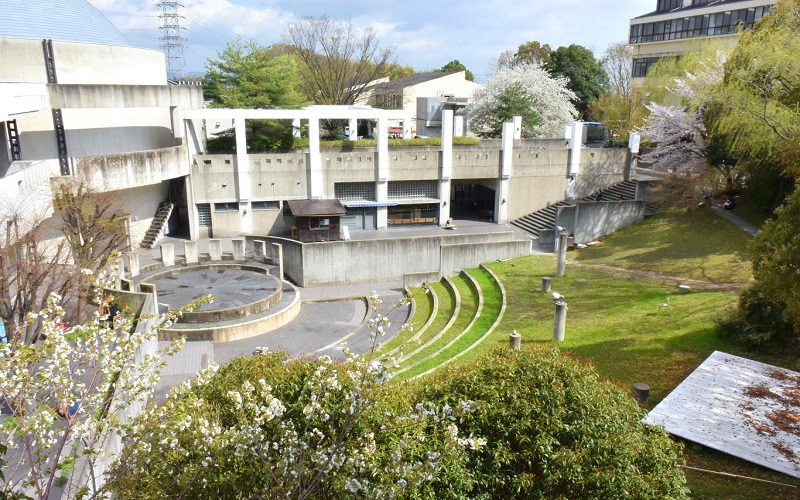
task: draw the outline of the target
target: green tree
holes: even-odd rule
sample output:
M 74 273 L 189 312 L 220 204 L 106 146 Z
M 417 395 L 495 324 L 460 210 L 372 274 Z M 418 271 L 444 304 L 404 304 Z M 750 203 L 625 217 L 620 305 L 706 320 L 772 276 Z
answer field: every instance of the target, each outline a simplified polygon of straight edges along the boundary
M 587 121 L 591 118 L 589 114 L 589 103 L 598 98 L 608 85 L 608 77 L 601 63 L 596 60 L 592 52 L 588 48 L 573 44 L 568 47 L 561 47 L 551 52 L 550 57 L 544 66 L 549 73 L 555 77 L 562 76 L 568 79 L 567 87 L 575 93 L 577 97 L 575 105 L 582 119 Z
M 626 42 L 619 42 L 608 47 L 600 61 L 608 77 L 609 82 L 608 86 L 603 93 L 589 104 L 589 114 L 608 128 L 612 136 L 622 141 L 627 141 L 631 131 L 642 125 L 642 121 L 646 113 L 646 109 L 644 105 L 644 96 L 641 91 L 635 88 L 632 83 L 633 57 L 633 50 Z
M 445 72 L 460 71 L 465 71 L 465 79 L 469 81 L 474 81 L 474 77 L 473 73 L 469 70 L 461 63 L 457 60 L 453 60 L 442 67 L 439 71 Z
M 530 137 L 542 122 L 541 116 L 536 112 L 534 100 L 527 94 L 524 88 L 521 84 L 515 84 L 503 90 L 498 97 L 495 105 L 491 111 L 492 120 L 488 125 L 488 129 L 479 133 L 480 137 L 485 137 L 492 138 L 501 136 L 503 123 L 510 122 L 514 116 L 522 116 L 522 129 L 525 137 Z
M 537 41 L 529 41 L 519 46 L 517 50 L 513 55 L 512 64 L 528 63 L 538 65 L 544 65 L 548 63 L 552 53 L 551 47 L 547 44 L 542 44 Z
M 475 453 L 469 454 L 467 468 L 473 476 L 477 491 L 490 493 L 491 498 L 617 498 L 622 495 L 632 498 L 681 498 L 685 496 L 685 476 L 678 466 L 681 462 L 681 445 L 675 443 L 663 429 L 643 423 L 645 413 L 628 394 L 611 384 L 600 380 L 591 367 L 581 365 L 551 349 L 526 349 L 520 350 L 496 349 L 473 363 L 449 369 L 434 379 L 426 379 L 417 398 L 454 404 L 467 397 L 476 403 L 477 411 L 456 422 L 461 433 L 485 437 L 487 444 Z

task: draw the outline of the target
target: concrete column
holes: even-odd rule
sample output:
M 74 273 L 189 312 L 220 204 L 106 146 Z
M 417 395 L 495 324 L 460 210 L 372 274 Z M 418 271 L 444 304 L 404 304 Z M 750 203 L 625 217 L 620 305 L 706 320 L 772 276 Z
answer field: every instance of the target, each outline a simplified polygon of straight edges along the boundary
M 641 138 L 639 133 L 633 132 L 629 136 L 628 151 L 629 149 L 629 158 L 625 178 L 627 180 L 636 180 L 636 168 L 638 164 L 638 157 L 640 149 L 640 144 Z M 639 199 L 637 191 L 637 199 Z
M 132 278 L 138 276 L 140 273 L 140 262 L 139 258 L 138 253 L 134 251 L 135 252 L 129 252 L 126 254 L 128 258 L 128 264 L 130 276 Z
M 175 265 L 175 259 L 174 248 L 173 244 L 160 244 L 161 254 L 161 258 L 163 263 L 165 267 L 170 267 Z
M 221 240 L 217 239 L 209 239 L 209 254 L 211 262 L 222 261 L 222 251 Z
M 410 139 L 412 138 L 414 122 L 410 113 L 405 113 L 403 119 L 403 139 Z
M 186 175 L 184 183 L 184 191 L 187 203 L 189 224 L 189 237 L 193 240 L 199 239 L 199 218 L 193 190 L 192 175 Z
M 450 203 L 451 183 L 453 164 L 453 144 L 454 114 L 452 109 L 444 109 L 442 112 L 442 129 L 441 152 L 441 159 L 439 185 L 440 211 L 439 220 L 439 226 L 443 227 L 450 218 L 451 208 Z
M 239 231 L 243 234 L 252 234 L 252 214 L 250 209 L 251 187 L 249 161 L 246 140 L 246 133 L 245 120 L 242 116 L 234 119 L 234 124 L 236 144 L 236 169 L 235 173 L 236 183 L 236 198 L 239 203 L 240 218 L 239 225 Z
M 307 169 L 308 175 L 308 190 L 307 197 L 310 199 L 319 199 L 323 197 L 322 173 L 322 161 L 320 149 L 320 131 L 319 118 L 313 117 L 309 119 L 309 160 Z
M 570 143 L 569 168 L 568 175 L 577 175 L 579 171 L 581 155 L 581 149 L 583 134 L 583 122 L 578 121 L 572 124 L 570 139 Z
M 298 138 L 302 137 L 301 136 L 301 120 L 298 118 L 296 118 L 292 120 L 292 133 L 293 137 Z
M 266 262 L 267 258 L 266 257 L 266 242 L 262 241 L 253 241 L 254 251 L 254 260 L 258 262 Z
M 555 303 L 554 327 L 553 340 L 558 341 L 563 341 L 565 336 L 565 327 L 566 321 L 567 303 L 560 301 Z
M 523 117 L 519 116 L 512 117 L 513 129 L 513 139 L 521 139 L 522 118 Z
M 388 143 L 388 119 L 380 116 L 377 120 L 377 128 L 375 133 L 376 141 L 376 151 L 375 155 L 376 161 L 376 176 L 375 193 L 377 202 L 384 202 L 388 201 L 388 174 L 390 162 Z M 376 222 L 377 229 L 386 229 L 388 226 L 388 212 L 387 207 L 377 207 Z
M 199 261 L 198 241 L 185 241 L 184 244 L 184 248 L 185 258 L 186 264 L 197 264 Z
M 273 264 L 278 266 L 278 277 L 282 282 L 284 279 L 284 265 L 283 258 L 282 245 L 277 243 L 273 243 L 272 246 Z
M 348 140 L 354 141 L 358 138 L 357 134 L 358 124 L 358 120 L 354 118 L 350 118 L 348 121 Z
M 119 270 L 116 277 L 115 282 L 115 286 L 117 289 L 121 289 L 121 281 L 125 276 L 125 267 L 124 258 L 121 253 L 117 255 L 116 264 Z
M 510 348 L 515 350 L 519 350 L 521 346 L 521 335 L 514 330 L 510 335 L 509 342 L 509 346 Z
M 464 117 L 459 115 L 454 116 L 454 131 L 453 129 L 454 136 L 460 137 L 465 136 Z
M 145 283 L 139 283 L 139 289 L 141 293 L 149 293 L 153 295 L 153 300 L 155 307 L 156 311 L 158 311 L 158 301 L 157 290 L 155 284 Z
M 557 267 L 556 276 L 560 277 L 564 276 L 567 245 L 568 235 L 565 230 L 558 233 L 558 248 Z
M 543 277 L 542 280 L 542 291 L 545 292 L 549 292 L 551 289 L 551 278 L 549 277 Z
M 233 247 L 233 261 L 245 261 L 245 239 L 232 239 Z
M 495 222 L 500 223 L 508 223 L 508 202 L 510 178 L 513 164 L 513 144 L 515 131 L 514 130 L 515 125 L 512 123 L 503 123 L 502 129 L 501 148 L 502 146 L 500 177 L 498 180 L 495 195 Z

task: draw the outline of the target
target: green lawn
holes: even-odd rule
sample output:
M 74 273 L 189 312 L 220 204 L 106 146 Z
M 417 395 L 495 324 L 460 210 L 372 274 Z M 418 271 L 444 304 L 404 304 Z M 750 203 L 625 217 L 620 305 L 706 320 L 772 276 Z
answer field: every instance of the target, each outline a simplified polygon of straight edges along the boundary
M 560 345 L 564 353 L 592 364 L 600 375 L 628 391 L 634 382 L 645 382 L 651 386 L 651 399 L 646 407 L 651 408 L 667 395 L 715 349 L 800 371 L 800 360 L 791 353 L 772 354 L 748 351 L 719 336 L 714 322 L 736 306 L 738 288 L 751 280 L 747 234 L 709 212 L 697 210 L 691 212 L 671 210 L 609 236 L 601 246 L 569 252 L 565 277 L 552 279 L 552 289 L 565 295 L 568 307 L 565 339 Z M 477 348 L 455 361 L 464 364 L 494 345 L 508 345 L 508 334 L 515 330 L 522 335 L 523 343 L 552 343 L 554 306 L 550 293 L 541 292 L 542 277 L 555 275 L 556 262 L 554 255 L 535 255 L 487 265 L 499 278 L 506 290 L 507 308 L 501 326 Z M 757 482 L 686 471 L 693 498 L 732 498 L 737 499 L 798 498 L 794 490 Z M 690 446 L 686 449 L 687 465 L 798 485 L 799 481 L 714 451 Z M 676 284 L 681 281 L 662 276 L 700 280 L 725 286 L 715 288 L 693 281 L 691 294 L 677 294 Z M 659 311 L 658 307 L 668 296 L 672 307 Z

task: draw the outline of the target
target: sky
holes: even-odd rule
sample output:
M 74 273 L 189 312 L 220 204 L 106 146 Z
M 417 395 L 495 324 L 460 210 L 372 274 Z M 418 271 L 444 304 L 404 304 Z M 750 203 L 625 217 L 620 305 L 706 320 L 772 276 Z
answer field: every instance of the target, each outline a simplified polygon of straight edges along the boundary
M 598 59 L 610 44 L 627 40 L 630 19 L 654 11 L 658 0 L 474 0 L 426 2 L 399 2 L 369 0 L 179 0 L 180 22 L 185 40 L 185 71 L 189 74 L 203 74 L 206 61 L 238 36 L 245 40 L 252 38 L 266 46 L 281 42 L 284 23 L 308 16 L 326 16 L 351 23 L 357 27 L 370 27 L 378 33 L 382 46 L 395 48 L 395 62 L 421 71 L 435 70 L 457 59 L 475 74 L 476 80 L 483 81 L 488 77 L 493 63 L 502 52 L 511 50 L 528 41 L 538 41 L 554 48 L 576 44 L 592 49 Z M 160 24 L 158 0 L 88 0 L 113 23 L 134 46 L 159 49 Z

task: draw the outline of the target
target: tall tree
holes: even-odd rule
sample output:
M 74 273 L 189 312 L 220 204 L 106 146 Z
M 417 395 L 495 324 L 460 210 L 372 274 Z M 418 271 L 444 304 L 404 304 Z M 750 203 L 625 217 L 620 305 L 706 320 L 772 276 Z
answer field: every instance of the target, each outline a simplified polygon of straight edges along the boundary
M 457 60 L 453 60 L 442 67 L 439 71 L 445 72 L 458 71 L 465 71 L 465 79 L 469 81 L 474 81 L 474 77 L 473 73 L 469 70 L 461 63 Z
M 355 103 L 372 81 L 388 75 L 394 50 L 390 48 L 381 48 L 377 32 L 371 28 L 358 29 L 348 22 L 334 20 L 326 16 L 320 17 L 307 17 L 288 24 L 284 32 L 284 41 L 290 52 L 299 61 L 302 77 L 300 88 L 306 98 L 317 104 L 351 105 Z
M 306 102 L 296 90 L 299 83 L 299 73 L 294 60 L 281 46 L 263 47 L 254 40 L 243 41 L 239 37 L 229 43 L 222 51 L 217 52 L 217 58 L 206 61 L 206 72 L 203 81 L 204 98 L 210 102 L 212 107 L 243 108 L 294 108 L 302 105 Z
M 551 56 L 552 50 L 548 44 L 542 44 L 537 41 L 529 41 L 519 46 L 517 50 L 513 55 L 513 64 L 526 64 L 543 65 L 547 64 Z
M 484 87 L 476 91 L 473 101 L 465 110 L 470 128 L 479 134 L 490 135 L 495 130 L 498 119 L 497 113 L 505 108 L 504 99 L 518 103 L 524 100 L 541 119 L 537 124 L 533 121 L 523 122 L 523 134 L 527 137 L 558 137 L 563 135 L 563 127 L 575 119 L 577 113 L 572 102 L 576 97 L 567 87 L 567 81 L 563 78 L 554 78 L 546 71 L 537 65 L 524 64 L 501 70 L 489 78 Z
M 576 97 L 575 105 L 582 120 L 590 120 L 588 107 L 590 102 L 598 98 L 608 85 L 608 78 L 602 64 L 596 60 L 593 54 L 588 48 L 573 44 L 568 47 L 560 47 L 551 53 L 549 59 L 544 66 L 551 75 L 568 78 L 568 88 L 575 93 Z
M 609 85 L 603 93 L 589 104 L 589 114 L 602 123 L 611 131 L 612 135 L 624 141 L 628 140 L 630 131 L 641 125 L 643 117 L 646 113 L 643 93 L 632 85 L 633 53 L 632 48 L 624 42 L 619 42 L 608 47 L 600 61 L 604 68 L 609 80 Z

